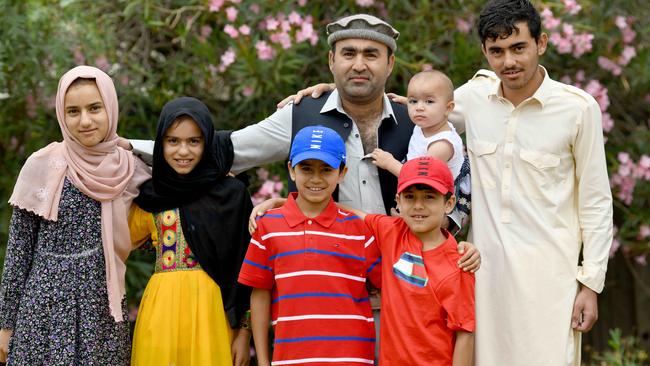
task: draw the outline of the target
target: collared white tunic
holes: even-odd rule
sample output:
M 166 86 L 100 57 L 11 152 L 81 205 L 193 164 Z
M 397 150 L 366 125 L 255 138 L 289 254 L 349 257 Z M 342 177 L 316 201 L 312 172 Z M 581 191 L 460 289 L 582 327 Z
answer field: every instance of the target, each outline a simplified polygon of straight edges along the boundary
M 476 274 L 476 366 L 539 366 L 580 365 L 580 333 L 573 331 L 571 325 L 572 309 L 579 282 L 599 293 L 603 289 L 609 251 L 612 240 L 612 199 L 606 167 L 600 110 L 594 98 L 578 88 L 551 80 L 545 70 L 545 79 L 534 95 L 515 107 L 501 95 L 500 81 L 492 71 L 482 70 L 455 92 L 456 107 L 450 119 L 460 132 L 465 129 L 472 174 L 472 218 L 471 239 L 482 254 L 482 267 Z M 578 262 L 582 248 L 584 258 L 581 267 Z
M 262 121 L 232 133 L 231 138 L 233 144 L 235 156 L 231 171 L 239 173 L 253 167 L 287 159 L 290 150 L 293 104 L 289 104 Z M 347 156 L 347 175 L 339 185 L 339 198 L 338 202 L 361 210 L 367 213 L 386 214 L 380 186 L 377 167 L 369 160 L 363 160 L 364 152 L 359 130 L 355 122 L 345 144 Z M 342 106 L 338 91 L 334 90 L 329 96 L 319 113 L 324 113 L 335 109 L 341 113 L 346 114 Z M 390 116 L 396 122 L 391 104 L 384 93 L 383 102 L 383 109 L 380 121 Z

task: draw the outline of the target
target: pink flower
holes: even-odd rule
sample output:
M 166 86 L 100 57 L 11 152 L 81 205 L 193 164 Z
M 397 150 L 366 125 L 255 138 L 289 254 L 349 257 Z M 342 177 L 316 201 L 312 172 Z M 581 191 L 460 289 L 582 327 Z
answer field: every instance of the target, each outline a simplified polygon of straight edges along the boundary
M 257 51 L 258 59 L 263 60 L 270 60 L 274 58 L 275 56 L 275 50 L 266 43 L 266 41 L 257 41 L 255 45 L 255 47 Z
M 632 42 L 635 38 L 636 36 L 636 32 L 630 28 L 629 27 L 621 30 L 624 43 L 628 44 Z
M 234 39 L 238 37 L 239 36 L 239 32 L 238 31 L 233 25 L 229 24 L 227 24 L 224 28 L 224 32 Z
M 542 19 L 543 17 L 544 27 L 548 30 L 552 30 L 558 27 L 561 23 L 561 21 L 557 18 L 555 18 L 551 10 L 547 7 L 541 12 Z
M 625 46 L 623 50 L 621 55 L 619 56 L 618 63 L 619 65 L 623 66 L 628 65 L 632 58 L 633 58 L 637 55 L 636 50 L 634 47 L 630 46 Z
M 617 16 L 615 19 L 615 23 L 618 28 L 622 30 L 628 27 L 627 19 L 623 16 Z
M 128 86 L 129 82 L 129 78 L 128 75 L 124 74 L 119 77 L 119 81 L 122 86 Z
M 471 30 L 472 26 L 471 22 L 461 18 L 457 18 L 456 21 L 456 27 L 458 31 L 464 34 L 469 34 Z
M 585 71 L 583 70 L 578 70 L 575 75 L 575 79 L 578 81 L 582 81 L 581 82 L 585 80 Z
M 634 257 L 635 262 L 643 266 L 646 266 L 647 264 L 646 255 L 639 255 Z
M 95 63 L 96 67 L 100 69 L 105 72 L 107 72 L 109 69 L 111 65 L 105 56 L 101 56 L 95 59 Z
M 585 86 L 584 90 L 595 98 L 599 105 L 602 112 L 606 111 L 610 103 L 608 95 L 608 89 L 601 84 L 598 80 L 592 80 Z
M 266 22 L 266 30 L 273 31 L 273 30 L 277 30 L 280 24 L 276 19 L 271 17 L 267 17 Z
M 650 236 L 650 226 L 644 224 L 640 226 L 639 231 L 638 238 L 643 239 L 644 239 Z
M 292 28 L 290 22 L 287 20 L 282 20 L 280 24 L 281 24 L 281 28 L 283 32 L 290 32 Z
M 630 162 L 630 157 L 628 153 L 626 152 L 619 152 L 617 155 L 617 157 L 618 161 L 622 164 L 626 164 Z
M 284 183 L 280 181 L 276 181 L 275 185 L 274 186 L 275 191 L 279 193 L 280 192 L 281 192 L 284 186 Z
M 218 67 L 218 71 L 222 73 L 232 64 L 235 62 L 236 56 L 234 51 L 231 46 L 224 53 L 220 58 L 221 62 L 220 66 Z
M 205 25 L 200 28 L 200 35 L 197 37 L 200 43 L 205 43 L 207 39 L 211 34 L 213 30 L 212 27 L 208 26 L 209 25 Z
M 573 39 L 573 43 L 574 47 L 573 56 L 577 58 L 587 52 L 592 50 L 592 40 L 594 39 L 594 35 L 589 33 L 580 33 L 582 34 L 575 35 Z
M 421 70 L 424 71 L 429 71 L 433 70 L 433 65 L 429 63 L 426 63 L 421 65 Z
M 223 5 L 225 1 L 226 0 L 211 0 L 209 6 L 209 11 L 214 12 L 218 12 Z
M 250 27 L 247 25 L 243 25 L 238 28 L 240 34 L 247 36 L 250 35 L 251 31 Z
M 603 113 L 602 114 L 602 127 L 604 132 L 609 132 L 613 129 L 614 125 L 614 122 L 609 113 L 605 112 Z
M 200 32 L 201 36 L 205 38 L 209 37 L 211 34 L 213 30 L 209 25 L 205 25 L 201 27 Z
M 598 62 L 599 66 L 605 70 L 610 71 L 613 75 L 617 76 L 621 74 L 622 70 L 620 66 L 618 65 L 613 61 L 605 57 L 601 56 L 598 57 Z
M 249 86 L 245 86 L 242 90 L 242 94 L 246 97 L 249 97 L 253 95 L 254 91 L 253 87 Z
M 259 4 L 253 4 L 249 6 L 249 10 L 253 13 L 255 14 L 259 14 L 260 10 L 260 8 Z
M 618 238 L 614 238 L 612 244 L 610 248 L 609 257 L 612 258 L 613 258 L 615 254 L 618 250 L 620 247 L 620 240 L 619 242 Z
M 231 6 L 227 8 L 226 7 L 226 12 L 227 18 L 230 22 L 234 22 L 236 20 L 238 12 L 237 8 Z
M 240 4 L 241 2 L 241 0 L 230 0 L 231 3 L 236 4 Z
M 303 22 L 301 26 L 301 29 L 295 34 L 296 40 L 296 42 L 302 42 L 308 40 L 309 40 L 315 35 L 317 36 L 313 28 L 312 24 L 307 22 Z
M 300 7 L 304 7 L 306 5 L 307 1 L 308 0 L 298 0 L 298 4 Z
M 562 26 L 562 31 L 565 36 L 569 37 L 574 35 L 574 27 L 570 24 L 564 23 Z
M 284 32 L 280 32 L 282 33 L 275 33 L 273 34 L 269 37 L 271 41 L 275 43 L 279 43 L 282 47 L 283 49 L 287 49 L 291 47 L 292 42 L 289 34 Z
M 291 24 L 297 25 L 301 25 L 303 21 L 303 20 L 300 14 L 299 15 L 296 11 L 292 11 L 289 15 L 288 19 Z
M 565 38 L 558 32 L 552 32 L 549 39 L 552 44 L 556 47 L 558 53 L 563 54 L 571 53 L 573 45 L 569 39 Z
M 644 154 L 645 155 L 642 155 L 640 160 L 639 162 L 639 166 L 647 170 L 650 169 L 650 156 L 648 156 Z
M 369 7 L 373 5 L 374 5 L 374 0 L 356 0 L 356 4 L 362 7 Z
M 578 13 L 581 9 L 581 6 L 574 0 L 563 0 L 565 7 L 566 10 L 569 14 L 574 15 Z

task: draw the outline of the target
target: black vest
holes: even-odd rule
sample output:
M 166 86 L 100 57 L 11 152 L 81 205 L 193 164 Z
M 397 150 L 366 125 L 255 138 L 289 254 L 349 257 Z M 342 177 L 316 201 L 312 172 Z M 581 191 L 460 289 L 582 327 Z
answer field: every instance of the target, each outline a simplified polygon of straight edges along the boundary
M 299 104 L 293 105 L 292 124 L 292 140 L 299 130 L 307 126 L 322 125 L 332 129 L 339 133 L 343 140 L 346 141 L 352 129 L 352 121 L 348 116 L 334 109 L 325 113 L 319 113 L 331 93 L 327 92 L 317 99 L 309 98 L 303 98 Z M 394 158 L 401 162 L 405 161 L 408 150 L 408 146 L 414 125 L 408 116 L 406 105 L 391 102 L 392 107 L 397 124 L 391 116 L 381 121 L 378 133 L 378 147 L 392 154 Z M 397 188 L 397 178 L 386 170 L 378 168 L 379 179 L 383 201 L 386 212 L 390 215 L 390 208 L 395 206 L 395 196 Z M 294 183 L 289 179 L 289 191 L 296 191 Z M 338 201 L 338 189 L 334 193 L 334 199 Z

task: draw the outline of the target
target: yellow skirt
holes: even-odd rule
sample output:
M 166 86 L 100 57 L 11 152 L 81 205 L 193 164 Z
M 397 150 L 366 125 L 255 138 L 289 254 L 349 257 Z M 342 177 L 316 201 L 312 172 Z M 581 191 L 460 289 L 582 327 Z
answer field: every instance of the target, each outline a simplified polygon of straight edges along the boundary
M 187 366 L 232 365 L 231 347 L 232 331 L 229 325 L 224 311 L 220 288 L 202 269 L 155 273 L 148 282 L 139 309 L 134 334 L 131 364 L 146 366 Z

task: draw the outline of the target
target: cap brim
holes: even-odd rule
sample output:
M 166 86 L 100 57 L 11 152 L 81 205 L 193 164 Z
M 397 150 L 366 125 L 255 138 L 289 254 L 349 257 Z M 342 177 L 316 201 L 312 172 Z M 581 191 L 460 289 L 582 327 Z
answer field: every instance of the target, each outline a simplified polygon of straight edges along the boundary
M 305 151 L 307 152 L 300 153 L 293 157 L 291 161 L 291 166 L 293 167 L 303 161 L 311 159 L 319 160 L 324 162 L 330 166 L 336 169 L 340 167 L 342 160 L 334 155 L 323 151 Z
M 442 183 L 431 179 L 427 177 L 417 177 L 412 179 L 399 183 L 397 189 L 398 194 L 405 190 L 407 188 L 413 185 L 418 184 L 422 184 L 430 187 L 444 195 L 450 192 Z

